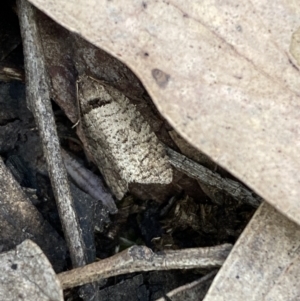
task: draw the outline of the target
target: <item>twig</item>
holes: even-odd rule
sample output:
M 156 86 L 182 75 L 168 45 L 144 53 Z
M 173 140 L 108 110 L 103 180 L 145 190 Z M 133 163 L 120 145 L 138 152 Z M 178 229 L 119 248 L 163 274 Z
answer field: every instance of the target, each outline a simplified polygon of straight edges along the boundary
M 200 248 L 166 251 L 157 253 L 153 253 L 152 250 L 144 246 L 134 246 L 111 257 L 98 262 L 87 265 L 87 266 L 58 274 L 58 277 L 61 283 L 63 289 L 69 288 L 96 281 L 101 279 L 123 274 L 143 271 L 158 270 L 180 269 L 207 268 L 220 267 L 224 262 L 232 247 L 229 243 L 214 247 Z
M 199 164 L 179 153 L 166 146 L 166 150 L 169 157 L 170 163 L 177 169 L 181 171 L 189 176 L 198 180 L 203 183 L 219 189 L 224 191 L 230 195 L 235 199 L 243 202 L 249 204 L 254 207 L 257 207 L 261 204 L 262 200 L 260 197 L 255 195 L 249 190 L 241 184 L 235 181 L 228 178 L 223 178 L 218 174 Z
M 33 112 L 39 131 L 43 146 L 44 153 L 47 161 L 50 176 L 64 233 L 69 249 L 72 262 L 75 267 L 84 265 L 86 261 L 84 257 L 84 245 L 79 225 L 77 221 L 66 173 L 61 156 L 60 148 L 50 101 L 49 88 L 47 80 L 42 48 L 39 37 L 36 20 L 36 13 L 33 7 L 25 0 L 18 0 L 17 2 L 25 60 L 27 103 Z

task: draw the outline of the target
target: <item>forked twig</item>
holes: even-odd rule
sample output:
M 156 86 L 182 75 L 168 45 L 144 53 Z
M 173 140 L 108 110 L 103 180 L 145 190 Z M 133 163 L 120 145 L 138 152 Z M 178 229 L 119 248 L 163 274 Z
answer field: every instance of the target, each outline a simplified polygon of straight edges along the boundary
M 230 244 L 224 244 L 215 247 L 199 248 L 176 250 L 172 250 L 156 253 L 152 252 L 152 250 L 144 246 L 134 246 L 109 258 L 93 263 L 81 268 L 77 268 L 57 275 L 61 283 L 63 289 L 69 288 L 96 281 L 101 279 L 123 274 L 136 272 L 156 270 L 184 269 L 201 268 L 207 268 L 220 267 L 227 257 L 232 247 Z

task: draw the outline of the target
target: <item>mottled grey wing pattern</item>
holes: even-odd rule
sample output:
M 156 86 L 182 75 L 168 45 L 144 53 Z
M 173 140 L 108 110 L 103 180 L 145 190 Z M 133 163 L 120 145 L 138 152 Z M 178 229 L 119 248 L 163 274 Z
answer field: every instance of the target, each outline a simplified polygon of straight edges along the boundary
M 169 164 L 167 156 L 163 147 L 148 124 L 127 97 L 116 89 L 84 75 L 79 82 L 78 87 L 78 95 L 82 113 L 82 121 L 90 152 L 108 184 L 118 199 L 122 198 L 128 188 L 128 183 L 133 182 L 149 184 L 154 183 L 166 184 L 172 182 L 172 170 Z

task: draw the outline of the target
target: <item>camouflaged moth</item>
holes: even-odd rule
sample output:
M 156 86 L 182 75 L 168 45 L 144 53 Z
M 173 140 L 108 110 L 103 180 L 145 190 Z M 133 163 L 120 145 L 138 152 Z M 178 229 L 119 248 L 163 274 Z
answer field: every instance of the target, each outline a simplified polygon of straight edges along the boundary
M 97 165 L 111 190 L 118 199 L 122 199 L 128 188 L 128 183 L 132 182 L 149 184 L 154 183 L 167 184 L 172 181 L 172 170 L 169 164 L 167 155 L 163 147 L 149 125 L 144 119 L 140 113 L 125 95 L 116 89 L 102 82 L 87 76 L 83 76 L 78 82 L 78 100 L 80 108 L 82 128 L 86 139 L 88 152 L 92 155 L 94 161 Z

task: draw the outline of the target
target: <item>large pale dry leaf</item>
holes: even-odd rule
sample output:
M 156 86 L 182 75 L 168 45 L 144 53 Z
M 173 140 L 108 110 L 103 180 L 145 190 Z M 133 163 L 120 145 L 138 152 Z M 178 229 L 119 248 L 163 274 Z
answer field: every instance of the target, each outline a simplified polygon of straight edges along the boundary
M 295 221 L 300 224 L 300 172 L 300 145 L 299 141 L 300 123 L 299 31 L 300 23 L 300 3 L 292 0 L 276 0 L 271 2 L 266 0 L 192 1 L 175 0 L 171 1 L 111 1 L 97 0 L 91 1 L 29 0 L 35 5 L 68 29 L 77 32 L 95 45 L 109 52 L 124 62 L 140 77 L 160 111 L 183 137 L 247 184 L 268 201 Z
M 299 278 L 300 260 L 300 226 L 291 221 L 282 215 L 267 203 L 263 203 L 260 207 L 234 247 L 215 279 L 206 296 L 204 301 L 221 301 L 225 300 L 238 301 L 243 300 L 264 301 L 271 301 L 300 300 Z
M 0 299 L 8 301 L 25 300 L 56 301 L 63 301 L 63 295 L 60 283 L 50 263 L 39 247 L 35 243 L 30 240 L 25 240 L 22 244 L 18 245 L 15 250 L 0 254 Z

